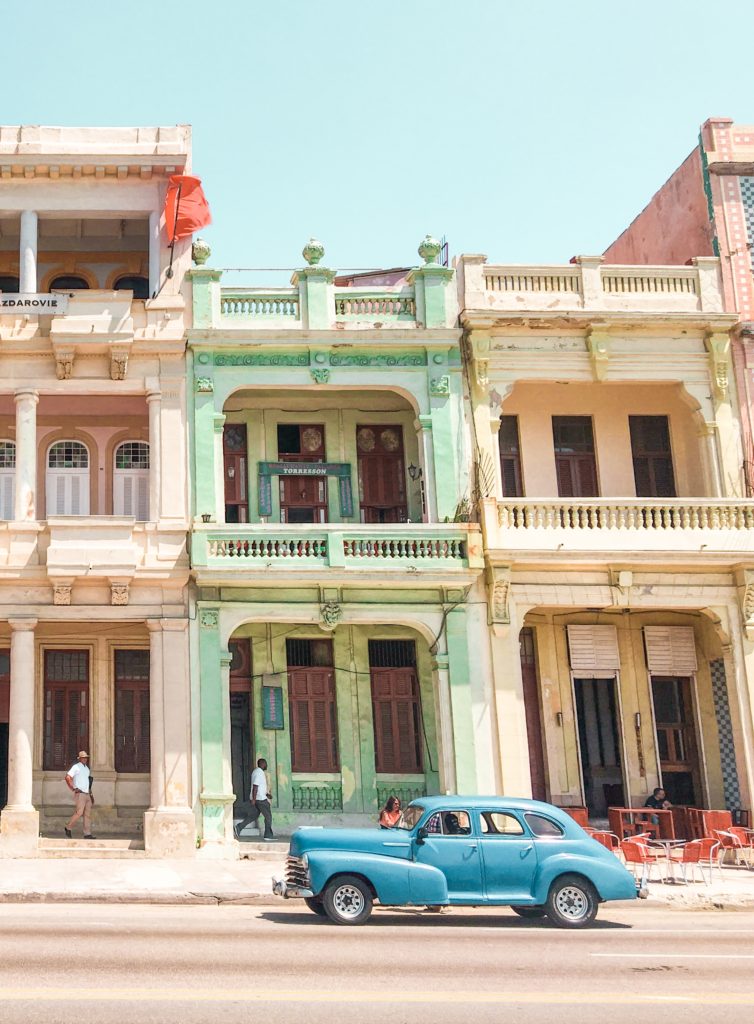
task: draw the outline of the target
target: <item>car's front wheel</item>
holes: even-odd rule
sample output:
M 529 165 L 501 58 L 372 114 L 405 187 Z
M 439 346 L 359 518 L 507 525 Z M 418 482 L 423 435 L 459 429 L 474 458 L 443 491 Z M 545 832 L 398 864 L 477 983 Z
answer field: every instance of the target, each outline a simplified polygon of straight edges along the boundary
M 534 919 L 543 918 L 546 914 L 546 908 L 539 906 L 522 907 L 515 906 L 510 908 L 520 917 L 526 919 Z
M 546 909 L 548 918 L 555 926 L 563 928 L 581 928 L 589 926 L 594 920 L 597 914 L 599 899 L 596 891 L 590 882 L 578 875 L 563 875 L 554 881 L 549 892 Z
M 323 917 L 327 916 L 323 903 L 321 898 L 317 897 L 315 898 L 305 898 L 304 901 L 307 907 L 317 915 Z
M 358 877 L 343 875 L 330 882 L 324 891 L 323 900 L 324 909 L 330 920 L 337 924 L 344 925 L 357 925 L 366 923 L 372 913 L 373 903 L 372 894 L 364 880 Z

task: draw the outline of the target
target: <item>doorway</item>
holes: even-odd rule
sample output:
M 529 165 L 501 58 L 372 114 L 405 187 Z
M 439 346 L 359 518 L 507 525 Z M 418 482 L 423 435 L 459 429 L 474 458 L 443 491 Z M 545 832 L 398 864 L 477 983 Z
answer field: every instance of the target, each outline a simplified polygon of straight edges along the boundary
M 676 805 L 701 806 L 701 778 L 698 749 L 694 722 L 690 677 L 658 676 L 652 675 L 652 692 L 661 780 L 669 800 Z
M 574 678 L 584 802 L 591 817 L 606 818 L 608 806 L 625 806 L 620 735 L 617 710 L 616 678 Z
M 249 639 L 230 640 L 229 649 L 231 655 L 230 678 L 230 693 L 231 759 L 233 791 L 235 795 L 234 810 L 237 816 L 242 813 L 242 805 L 248 805 L 251 788 L 251 775 L 253 768 L 253 718 L 251 652 Z
M 531 786 L 533 799 L 547 801 L 547 793 L 540 707 L 540 690 L 536 663 L 534 631 L 532 627 L 522 627 L 519 636 L 523 694 L 528 744 Z
M 9 716 L 10 682 L 10 652 L 6 650 L 0 650 L 0 808 L 4 807 L 7 802 L 8 766 Z

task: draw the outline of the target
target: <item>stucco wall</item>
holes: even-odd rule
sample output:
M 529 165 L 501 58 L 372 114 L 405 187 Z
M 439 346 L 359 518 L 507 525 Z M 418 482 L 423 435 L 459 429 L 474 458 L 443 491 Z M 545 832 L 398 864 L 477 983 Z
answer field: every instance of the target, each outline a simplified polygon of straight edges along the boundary
M 714 255 L 712 244 L 713 231 L 709 221 L 706 197 L 704 191 L 700 150 L 696 148 L 655 194 L 647 205 L 628 227 L 604 252 L 605 262 L 620 264 L 684 264 L 693 257 Z
M 634 385 L 604 384 L 558 384 L 518 383 L 503 406 L 503 414 L 518 415 L 525 497 L 552 497 L 558 494 L 551 416 L 590 416 L 592 420 L 600 496 L 609 497 L 631 497 L 636 495 L 629 427 L 629 415 L 664 415 L 668 416 L 677 496 L 704 496 L 704 482 L 699 445 L 692 413 L 684 400 L 681 385 L 646 385 L 638 388 Z

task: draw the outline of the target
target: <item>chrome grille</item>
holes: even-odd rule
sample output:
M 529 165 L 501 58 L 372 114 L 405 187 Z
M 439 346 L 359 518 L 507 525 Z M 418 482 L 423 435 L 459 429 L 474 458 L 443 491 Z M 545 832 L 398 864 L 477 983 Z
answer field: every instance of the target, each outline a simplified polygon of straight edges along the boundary
M 308 870 L 300 858 L 288 855 L 286 865 L 286 882 L 289 886 L 293 886 L 306 889 L 310 888 L 310 879 Z

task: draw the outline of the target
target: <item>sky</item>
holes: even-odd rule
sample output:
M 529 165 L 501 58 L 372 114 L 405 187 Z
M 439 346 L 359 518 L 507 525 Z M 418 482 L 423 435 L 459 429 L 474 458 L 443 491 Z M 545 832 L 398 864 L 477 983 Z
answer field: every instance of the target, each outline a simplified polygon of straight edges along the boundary
M 50 0 L 0 0 L 3 41 L 0 68 L 0 122 L 59 125 L 193 125 L 194 173 L 202 177 L 214 223 L 201 234 L 211 243 L 213 267 L 300 267 L 302 246 L 313 235 L 326 246 L 325 265 L 338 269 L 417 264 L 416 246 L 426 233 L 447 237 L 451 257 L 461 252 L 485 252 L 493 263 L 550 263 L 604 251 L 695 146 L 700 124 L 709 116 L 730 116 L 742 123 L 754 123 L 754 103 L 748 50 L 730 52 L 736 41 L 754 35 L 754 4 L 749 0 L 634 0 L 628 5 L 595 0 L 305 0 L 125 0 L 119 4 L 87 0 L 64 6 Z M 247 283 L 270 283 L 276 275 L 245 275 Z

